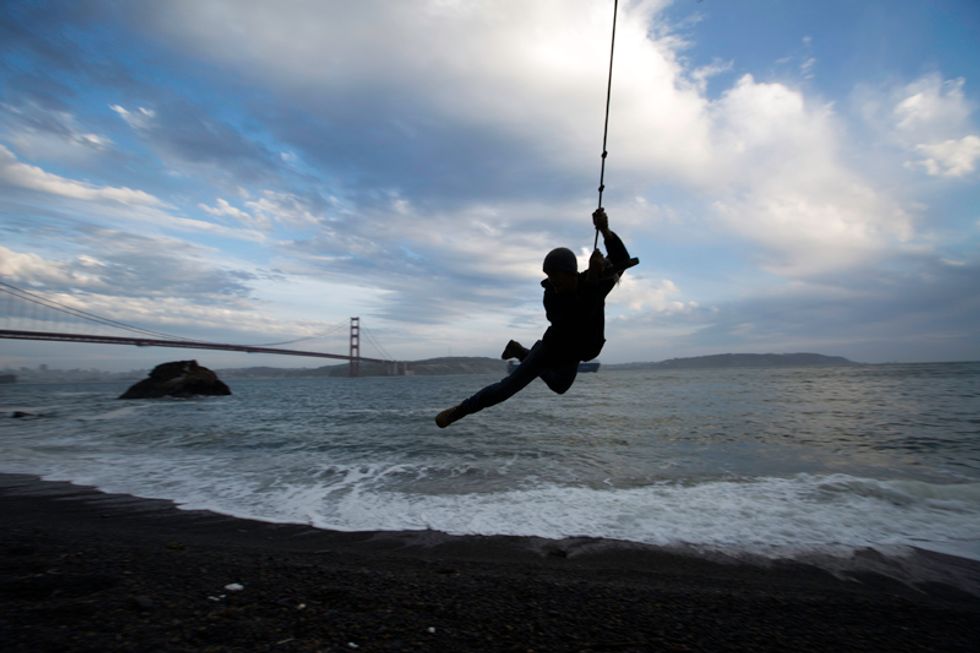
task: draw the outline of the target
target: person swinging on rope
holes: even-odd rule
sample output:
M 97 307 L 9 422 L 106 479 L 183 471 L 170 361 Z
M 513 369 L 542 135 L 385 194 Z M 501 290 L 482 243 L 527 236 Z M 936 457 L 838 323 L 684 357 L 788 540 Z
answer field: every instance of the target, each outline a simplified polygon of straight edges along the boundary
M 505 360 L 515 358 L 521 363 L 507 377 L 484 388 L 459 404 L 440 412 L 434 420 L 441 429 L 466 416 L 505 401 L 539 377 L 556 393 L 563 394 L 570 388 L 576 378 L 579 362 L 592 360 L 598 356 L 604 344 L 604 300 L 618 282 L 624 270 L 637 262 L 631 258 L 620 238 L 609 228 L 605 210 L 600 207 L 592 215 L 594 226 L 603 236 L 608 258 L 596 249 L 590 257 L 588 271 L 578 273 L 576 255 L 567 248 L 555 248 L 547 254 L 543 263 L 543 271 L 548 277 L 540 283 L 544 289 L 543 303 L 550 326 L 541 338 L 529 350 L 513 339 L 509 341 L 501 356 Z

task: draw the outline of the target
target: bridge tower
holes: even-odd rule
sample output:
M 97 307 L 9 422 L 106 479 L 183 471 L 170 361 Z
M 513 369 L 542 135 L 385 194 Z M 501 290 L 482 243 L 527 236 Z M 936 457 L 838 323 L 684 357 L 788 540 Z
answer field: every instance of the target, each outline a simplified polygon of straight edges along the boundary
M 355 377 L 359 376 L 360 360 L 360 332 L 359 317 L 350 317 L 349 360 L 350 365 L 349 372 L 349 377 Z

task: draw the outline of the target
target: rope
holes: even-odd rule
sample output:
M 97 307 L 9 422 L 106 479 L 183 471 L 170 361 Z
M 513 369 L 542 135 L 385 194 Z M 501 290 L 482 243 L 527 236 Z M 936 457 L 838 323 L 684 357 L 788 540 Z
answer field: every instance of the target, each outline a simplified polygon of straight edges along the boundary
M 618 11 L 618 0 L 614 0 L 614 7 L 608 77 L 605 116 L 601 162 L 600 183 L 598 189 L 598 208 L 602 208 L 602 195 L 605 187 L 604 182 L 605 164 L 608 153 L 607 148 L 607 142 L 611 96 L 611 88 L 613 68 L 613 59 L 615 47 L 616 19 Z M 596 229 L 593 251 L 597 248 L 599 233 L 599 228 Z

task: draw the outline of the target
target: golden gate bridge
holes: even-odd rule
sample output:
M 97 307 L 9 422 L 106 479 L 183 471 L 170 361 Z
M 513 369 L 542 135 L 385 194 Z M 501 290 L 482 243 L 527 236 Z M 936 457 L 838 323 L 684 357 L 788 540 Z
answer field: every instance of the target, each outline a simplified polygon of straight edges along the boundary
M 307 337 L 284 342 L 253 345 L 223 343 L 182 337 L 136 326 L 89 312 L 4 282 L 0 280 L 0 328 L 0 339 L 66 342 L 229 351 L 332 359 L 349 361 L 349 376 L 360 376 L 362 363 L 382 364 L 387 374 L 405 374 L 407 362 L 394 360 L 368 331 L 362 328 L 359 317 L 351 317 L 346 325 L 348 354 L 332 353 L 285 348 L 280 346 L 315 338 Z M 361 356 L 361 341 L 363 335 L 384 358 Z M 92 327 L 114 330 L 117 334 L 94 333 Z M 33 328 L 5 328 L 11 326 L 29 326 Z M 83 326 L 91 328 L 89 333 L 83 333 Z M 70 331 L 66 330 L 67 324 L 74 328 Z

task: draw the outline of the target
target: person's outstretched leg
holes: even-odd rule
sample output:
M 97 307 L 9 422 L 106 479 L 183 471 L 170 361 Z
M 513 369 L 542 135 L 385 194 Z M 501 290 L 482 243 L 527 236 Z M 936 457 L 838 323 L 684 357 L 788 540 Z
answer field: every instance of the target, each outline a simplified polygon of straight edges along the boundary
M 441 412 L 435 418 L 436 423 L 441 429 L 465 416 L 502 402 L 511 397 L 525 387 L 542 373 L 545 359 L 544 345 L 539 340 L 528 352 L 519 366 L 505 378 L 498 382 L 487 386 L 459 404 Z

